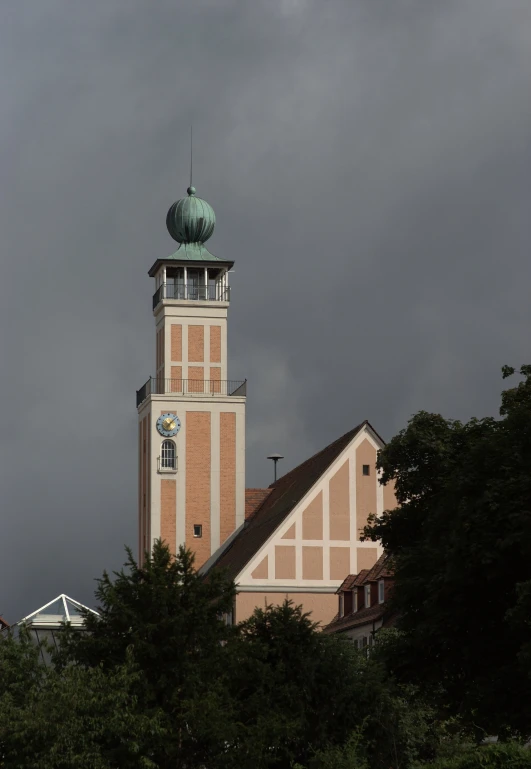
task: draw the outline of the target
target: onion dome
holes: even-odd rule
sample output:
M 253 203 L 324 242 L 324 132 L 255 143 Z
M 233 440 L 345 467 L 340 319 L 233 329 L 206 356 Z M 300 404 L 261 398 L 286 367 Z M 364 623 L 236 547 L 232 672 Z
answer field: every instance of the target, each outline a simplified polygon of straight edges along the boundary
M 178 242 L 185 244 L 205 243 L 212 235 L 215 225 L 215 214 L 211 206 L 204 200 L 196 196 L 196 189 L 191 186 L 187 190 L 188 196 L 177 201 L 169 209 L 166 220 L 167 229 L 171 237 Z

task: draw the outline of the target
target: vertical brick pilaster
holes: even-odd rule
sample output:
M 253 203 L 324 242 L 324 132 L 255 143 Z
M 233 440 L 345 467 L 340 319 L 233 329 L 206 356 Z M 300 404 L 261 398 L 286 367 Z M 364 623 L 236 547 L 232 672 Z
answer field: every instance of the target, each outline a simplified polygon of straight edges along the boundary
M 211 414 L 207 412 L 187 412 L 186 417 L 186 543 L 196 554 L 196 567 L 198 568 L 210 557 L 211 539 L 210 535 L 211 471 Z M 202 525 L 202 538 L 194 538 L 194 525 Z
M 172 556 L 176 551 L 176 479 L 161 479 L 161 539 L 169 546 Z
M 204 326 L 200 325 L 190 325 L 188 328 L 188 361 L 193 363 L 200 362 L 204 362 L 205 358 L 204 343 Z
M 171 362 L 182 362 L 182 324 L 175 324 L 171 323 Z
M 232 412 L 221 412 L 220 417 L 220 543 L 222 544 L 234 530 L 236 525 L 236 414 Z
M 221 326 L 210 326 L 210 363 L 221 363 Z

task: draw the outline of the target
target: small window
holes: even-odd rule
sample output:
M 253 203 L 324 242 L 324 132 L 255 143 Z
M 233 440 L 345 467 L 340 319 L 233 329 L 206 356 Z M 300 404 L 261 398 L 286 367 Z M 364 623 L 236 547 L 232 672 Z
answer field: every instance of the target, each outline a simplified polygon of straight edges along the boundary
M 383 603 L 385 599 L 385 587 L 384 580 L 380 580 L 378 584 L 378 597 L 379 603 Z
M 341 619 L 344 615 L 344 598 L 343 594 L 340 594 L 339 599 L 339 616 Z
M 365 464 L 362 466 L 363 470 L 363 475 L 365 476 L 369 476 L 370 474 L 370 466 Z
M 366 608 L 370 607 L 371 603 L 371 587 L 370 585 L 366 585 L 365 590 L 365 606 Z
M 202 536 L 202 525 L 194 525 L 193 530 L 193 534 L 194 538 L 201 538 Z
M 170 440 L 164 440 L 162 444 L 161 451 L 161 467 L 167 469 L 176 469 L 176 458 L 175 443 Z
M 353 592 L 353 606 L 352 610 L 354 614 L 356 612 L 358 611 L 358 592 L 356 588 Z

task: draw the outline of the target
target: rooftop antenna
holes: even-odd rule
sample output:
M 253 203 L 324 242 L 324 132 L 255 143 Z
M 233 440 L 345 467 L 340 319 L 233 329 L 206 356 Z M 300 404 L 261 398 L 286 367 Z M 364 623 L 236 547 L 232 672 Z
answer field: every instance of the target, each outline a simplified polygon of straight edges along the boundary
M 267 457 L 269 459 L 273 460 L 274 464 L 274 483 L 276 483 L 277 479 L 277 464 L 279 460 L 284 458 L 283 456 L 277 453 L 276 454 L 272 454 Z

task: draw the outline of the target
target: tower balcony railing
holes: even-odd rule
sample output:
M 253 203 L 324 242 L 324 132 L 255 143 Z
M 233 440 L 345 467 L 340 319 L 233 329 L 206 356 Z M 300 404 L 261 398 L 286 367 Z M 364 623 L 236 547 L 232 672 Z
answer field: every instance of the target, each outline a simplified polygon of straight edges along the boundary
M 192 284 L 190 283 L 179 282 L 162 284 L 157 290 L 153 296 L 153 308 L 154 310 L 163 299 L 176 300 L 209 301 L 230 302 L 230 286 L 217 284 L 203 285 Z
M 247 380 L 240 381 L 230 380 L 170 379 L 159 377 L 150 377 L 147 381 L 136 393 L 137 408 L 149 395 L 156 394 L 160 395 L 173 394 L 187 396 L 208 397 L 220 395 L 229 396 L 246 397 Z

